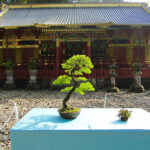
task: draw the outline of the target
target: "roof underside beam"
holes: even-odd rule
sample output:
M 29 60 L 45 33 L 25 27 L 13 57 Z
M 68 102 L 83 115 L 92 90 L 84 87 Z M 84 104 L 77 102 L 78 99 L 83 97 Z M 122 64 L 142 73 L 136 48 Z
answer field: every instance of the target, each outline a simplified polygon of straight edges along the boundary
M 47 25 L 41 25 L 37 24 L 30 26 L 11 26 L 1 27 L 0 30 L 8 30 L 28 28 L 31 29 L 43 29 L 47 30 L 46 29 L 50 31 L 50 30 L 53 31 L 70 31 L 68 30 L 74 31 L 72 30 L 76 31 L 79 30 L 88 31 L 107 29 L 111 30 L 122 29 L 136 29 L 134 28 L 143 29 L 150 29 L 150 25 L 114 25 L 110 23 L 106 23 L 108 24 L 97 24 L 93 25 L 95 24 L 90 25 L 86 24 L 88 25 L 58 25 L 54 26 L 53 24 L 53 26 Z

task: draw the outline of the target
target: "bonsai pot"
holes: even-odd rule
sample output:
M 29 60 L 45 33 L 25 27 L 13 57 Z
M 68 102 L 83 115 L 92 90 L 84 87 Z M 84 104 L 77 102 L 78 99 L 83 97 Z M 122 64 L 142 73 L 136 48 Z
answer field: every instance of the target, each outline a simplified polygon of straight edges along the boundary
M 129 120 L 128 119 L 127 117 L 125 118 L 126 117 L 121 117 L 120 120 L 125 122 Z
M 59 114 L 62 118 L 67 119 L 75 119 L 80 113 L 80 109 L 77 110 L 79 111 L 71 111 L 73 112 L 69 111 L 68 112 L 66 111 L 61 111 L 61 109 L 58 109 Z
M 130 119 L 131 113 L 133 111 L 130 111 L 126 109 L 125 110 L 124 108 L 120 110 L 118 114 L 118 116 L 120 120 L 125 122 L 128 121 L 129 117 Z

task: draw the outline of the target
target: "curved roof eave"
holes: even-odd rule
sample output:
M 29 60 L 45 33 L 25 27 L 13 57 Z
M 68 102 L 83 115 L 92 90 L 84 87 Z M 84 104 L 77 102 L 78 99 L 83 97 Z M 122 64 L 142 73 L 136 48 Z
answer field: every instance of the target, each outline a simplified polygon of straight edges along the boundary
M 82 24 L 78 25 L 74 24 L 75 25 L 68 25 L 70 24 L 66 25 L 53 25 L 37 24 L 29 25 L 13 26 L 1 26 L 0 28 L 9 29 L 16 29 L 24 27 L 25 27 L 29 28 L 27 27 L 43 28 L 59 27 L 67 27 L 63 29 L 70 29 L 68 28 L 73 29 L 73 28 L 80 29 L 78 28 L 83 27 L 83 30 L 85 25 L 85 27 L 90 26 L 88 27 L 93 26 L 95 26 L 97 28 L 108 28 L 112 26 L 117 26 L 115 27 L 120 26 L 128 26 L 132 28 L 133 27 L 139 28 L 146 27 L 150 27 L 150 24 L 118 24 L 110 23 L 107 23 L 103 24 Z

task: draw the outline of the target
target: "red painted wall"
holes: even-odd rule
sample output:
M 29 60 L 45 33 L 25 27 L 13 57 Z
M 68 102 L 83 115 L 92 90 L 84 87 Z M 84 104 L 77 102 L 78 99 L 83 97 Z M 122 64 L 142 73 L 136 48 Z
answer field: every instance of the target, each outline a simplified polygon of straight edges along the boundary
M 119 47 L 118 50 L 118 64 L 122 65 L 126 65 L 127 64 L 126 53 L 126 48 L 124 47 Z M 117 55 L 117 54 L 116 53 L 116 55 Z
M 140 47 L 140 49 L 139 54 L 141 63 L 145 64 L 145 48 L 144 47 Z M 133 52 L 133 64 L 135 62 L 138 57 L 138 47 L 134 47 Z
M 8 58 L 13 62 L 15 62 L 16 58 L 15 60 L 16 54 L 15 49 L 9 49 L 8 52 Z M 4 49 L 3 52 L 3 62 L 4 62 L 8 61 L 6 60 L 7 58 L 6 53 L 6 49 Z
M 146 48 L 142 47 L 140 49 L 140 59 L 141 63 L 145 64 L 145 49 Z
M 15 57 L 16 59 L 16 53 L 15 49 L 9 49 L 9 59 L 13 62 L 17 61 L 16 60 Z
M 135 47 L 133 49 L 133 62 L 132 62 L 133 64 L 136 60 L 138 56 L 138 49 L 139 48 Z
M 22 49 L 22 64 L 24 64 L 28 63 L 30 58 L 33 58 L 34 54 L 33 51 L 35 50 L 32 48 L 25 48 L 27 49 Z

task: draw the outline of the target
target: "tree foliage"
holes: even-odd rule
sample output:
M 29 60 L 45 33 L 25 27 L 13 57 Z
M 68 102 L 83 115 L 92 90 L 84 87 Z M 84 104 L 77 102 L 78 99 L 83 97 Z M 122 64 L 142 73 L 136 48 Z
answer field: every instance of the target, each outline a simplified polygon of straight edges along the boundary
M 62 68 L 66 70 L 64 71 L 68 74 L 66 75 L 62 75 L 57 78 L 53 83 L 55 85 L 60 85 L 69 84 L 73 83 L 73 86 L 71 86 L 61 89 L 62 92 L 68 92 L 68 93 L 63 102 L 63 108 L 66 109 L 67 109 L 67 102 L 72 94 L 74 92 L 78 92 L 80 94 L 85 94 L 85 91 L 93 91 L 95 90 L 92 84 L 89 82 L 87 80 L 84 76 L 84 74 L 90 74 L 93 67 L 93 66 L 89 57 L 84 55 L 75 55 L 69 59 L 64 63 L 62 64 Z

